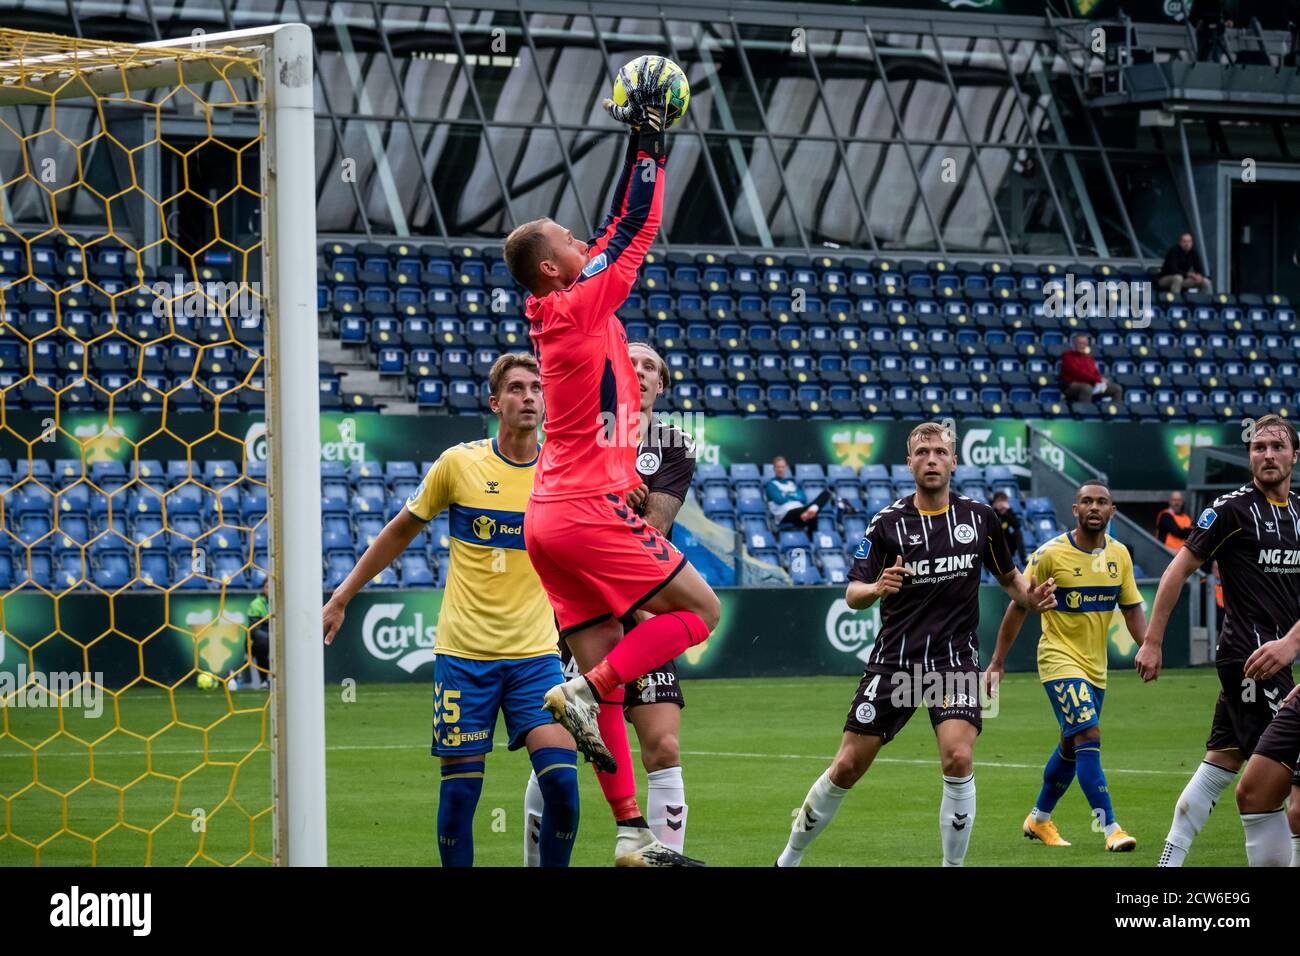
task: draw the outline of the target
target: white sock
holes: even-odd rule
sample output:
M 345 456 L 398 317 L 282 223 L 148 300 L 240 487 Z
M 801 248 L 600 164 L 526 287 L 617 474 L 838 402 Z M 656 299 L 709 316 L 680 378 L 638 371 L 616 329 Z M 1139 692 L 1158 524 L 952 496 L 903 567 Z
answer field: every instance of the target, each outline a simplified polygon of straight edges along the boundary
M 1288 865 L 1289 859 L 1287 844 L 1290 833 L 1284 809 L 1279 809 L 1268 813 L 1242 814 L 1241 818 L 1245 832 L 1246 851 L 1249 867 L 1284 867 Z
M 1107 838 L 1113 833 L 1121 829 L 1117 821 L 1115 822 L 1104 826 L 1104 834 Z
M 544 803 L 543 797 L 535 771 L 530 774 L 524 797 L 524 866 L 529 867 L 540 867 L 540 855 L 539 836 Z
M 682 768 L 678 766 L 651 772 L 647 774 L 647 820 L 651 829 L 660 841 L 679 853 L 683 852 L 685 838 L 687 813 L 682 775 Z
M 943 866 L 962 866 L 968 847 L 976 810 L 976 790 L 972 774 L 965 777 L 955 777 L 944 775 L 943 797 L 940 810 L 940 828 L 944 859 Z
M 1035 806 L 1032 810 L 1030 815 L 1036 823 L 1041 823 L 1046 822 L 1051 819 L 1051 813 L 1049 812 L 1042 811 Z
M 803 804 L 795 818 L 787 845 L 777 862 L 779 867 L 796 867 L 800 865 L 803 853 L 817 835 L 828 826 L 849 790 L 831 783 L 829 768 L 816 781 L 806 796 Z
M 1212 810 L 1226 788 L 1233 782 L 1235 774 L 1203 761 L 1198 767 L 1177 801 L 1173 820 L 1158 865 L 1160 867 L 1181 867 L 1194 840 L 1204 826 Z
M 1300 834 L 1293 834 L 1292 839 L 1292 854 L 1291 867 L 1296 868 L 1300 868 Z

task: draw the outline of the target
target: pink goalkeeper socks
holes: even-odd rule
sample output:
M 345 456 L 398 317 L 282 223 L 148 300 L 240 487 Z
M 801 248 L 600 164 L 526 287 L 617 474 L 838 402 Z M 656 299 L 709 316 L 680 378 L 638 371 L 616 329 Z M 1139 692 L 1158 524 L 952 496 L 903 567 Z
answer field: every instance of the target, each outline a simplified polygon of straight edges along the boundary
M 620 685 L 608 696 L 602 694 L 599 706 L 598 725 L 602 739 L 617 763 L 617 771 L 613 774 L 597 773 L 598 782 L 613 811 L 616 822 L 640 815 L 636 800 L 636 784 L 623 709 L 623 689 Z
M 627 633 L 605 659 L 620 684 L 626 684 L 674 659 L 690 647 L 700 644 L 707 639 L 709 632 L 702 619 L 696 614 L 686 611 L 675 611 L 649 618 Z M 606 696 L 602 688 L 597 687 L 602 697 Z

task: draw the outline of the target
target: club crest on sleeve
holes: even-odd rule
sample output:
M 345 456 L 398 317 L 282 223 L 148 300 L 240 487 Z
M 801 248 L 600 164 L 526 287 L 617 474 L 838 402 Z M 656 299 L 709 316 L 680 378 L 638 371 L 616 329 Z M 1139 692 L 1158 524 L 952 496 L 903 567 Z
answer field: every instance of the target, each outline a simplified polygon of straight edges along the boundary
M 589 261 L 582 271 L 583 277 L 591 277 L 603 271 L 608 266 L 608 260 L 606 251 L 601 253 Z
M 1216 511 L 1212 508 L 1206 508 L 1200 516 L 1197 522 L 1197 526 L 1202 529 L 1209 529 L 1217 517 Z
M 854 559 L 863 559 L 867 558 L 871 549 L 871 543 L 865 535 L 862 539 L 854 553 Z

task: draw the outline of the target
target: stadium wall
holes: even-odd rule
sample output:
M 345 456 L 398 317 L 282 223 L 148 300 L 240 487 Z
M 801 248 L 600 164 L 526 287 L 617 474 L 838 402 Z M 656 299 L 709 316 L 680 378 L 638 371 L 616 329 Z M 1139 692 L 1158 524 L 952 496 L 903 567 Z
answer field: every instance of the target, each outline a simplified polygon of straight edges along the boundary
M 1108 475 L 1115 489 L 1184 489 L 1192 447 L 1239 444 L 1243 428 L 1237 421 L 1208 424 L 996 419 L 967 419 L 956 422 L 959 464 L 1006 465 L 1027 482 L 1030 462 L 1029 424 Z M 71 412 L 61 415 L 57 425 L 47 412 L 13 412 L 6 416 L 6 428 L 0 431 L 0 458 L 25 459 L 64 459 L 94 461 L 169 460 L 190 456 L 197 460 L 241 459 L 243 442 L 253 458 L 264 458 L 264 420 L 254 413 L 212 412 L 169 413 L 165 432 L 160 413 Z M 827 420 L 774 420 L 689 414 L 663 416 L 693 434 L 700 461 L 728 465 L 738 462 L 767 462 L 780 453 L 792 462 L 851 465 L 904 463 L 907 438 L 915 422 Z M 321 415 L 322 460 L 346 464 L 397 460 L 432 461 L 450 445 L 495 433 L 496 419 L 477 416 L 404 416 L 369 413 L 330 412 Z M 1078 480 L 1085 474 L 1070 474 L 1074 464 L 1064 454 L 1051 463 Z
M 71 593 L 58 598 L 38 593 L 16 593 L 5 598 L 0 639 L 0 674 L 81 672 L 90 674 L 108 690 L 119 691 L 144 674 L 157 685 L 175 685 L 196 667 L 224 677 L 240 669 L 247 659 L 248 608 L 253 592 L 173 594 L 122 594 L 111 605 L 106 594 Z M 794 601 L 788 589 L 719 589 L 723 618 L 707 644 L 687 651 L 677 662 L 683 679 L 859 674 L 872 650 L 879 625 L 879 610 L 852 611 L 844 601 L 842 587 L 800 588 Z M 377 590 L 364 591 L 351 601 L 343 627 L 325 654 L 326 682 L 431 682 L 437 619 L 443 592 L 435 589 Z M 985 585 L 980 592 L 980 641 L 986 663 L 1008 600 L 999 587 Z M 1165 648 L 1165 667 L 1189 666 L 1186 589 L 1170 619 Z M 1030 615 L 1008 661 L 1008 671 L 1034 671 L 1039 618 Z M 1136 648 L 1117 612 L 1107 633 L 1110 667 L 1132 668 Z M 138 641 L 114 630 L 110 613 L 132 621 L 131 633 L 151 636 Z M 1157 580 L 1138 582 L 1148 607 L 1153 603 Z M 59 640 L 42 640 L 57 631 Z

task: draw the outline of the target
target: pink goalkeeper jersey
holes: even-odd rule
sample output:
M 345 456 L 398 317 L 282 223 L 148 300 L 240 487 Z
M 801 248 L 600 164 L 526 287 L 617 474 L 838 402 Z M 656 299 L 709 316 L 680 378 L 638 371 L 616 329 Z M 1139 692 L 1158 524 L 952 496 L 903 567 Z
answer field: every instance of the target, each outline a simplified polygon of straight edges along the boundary
M 545 436 L 531 497 L 540 501 L 585 497 L 625 491 L 641 483 L 635 468 L 640 400 L 639 384 L 628 353 L 626 333 L 614 312 L 625 302 L 637 279 L 637 272 L 657 232 L 662 214 L 665 160 L 637 150 L 633 136 L 607 218 L 590 244 L 588 264 L 572 285 L 539 298 L 529 295 L 525 308 L 535 352 L 539 361 L 546 409 Z

